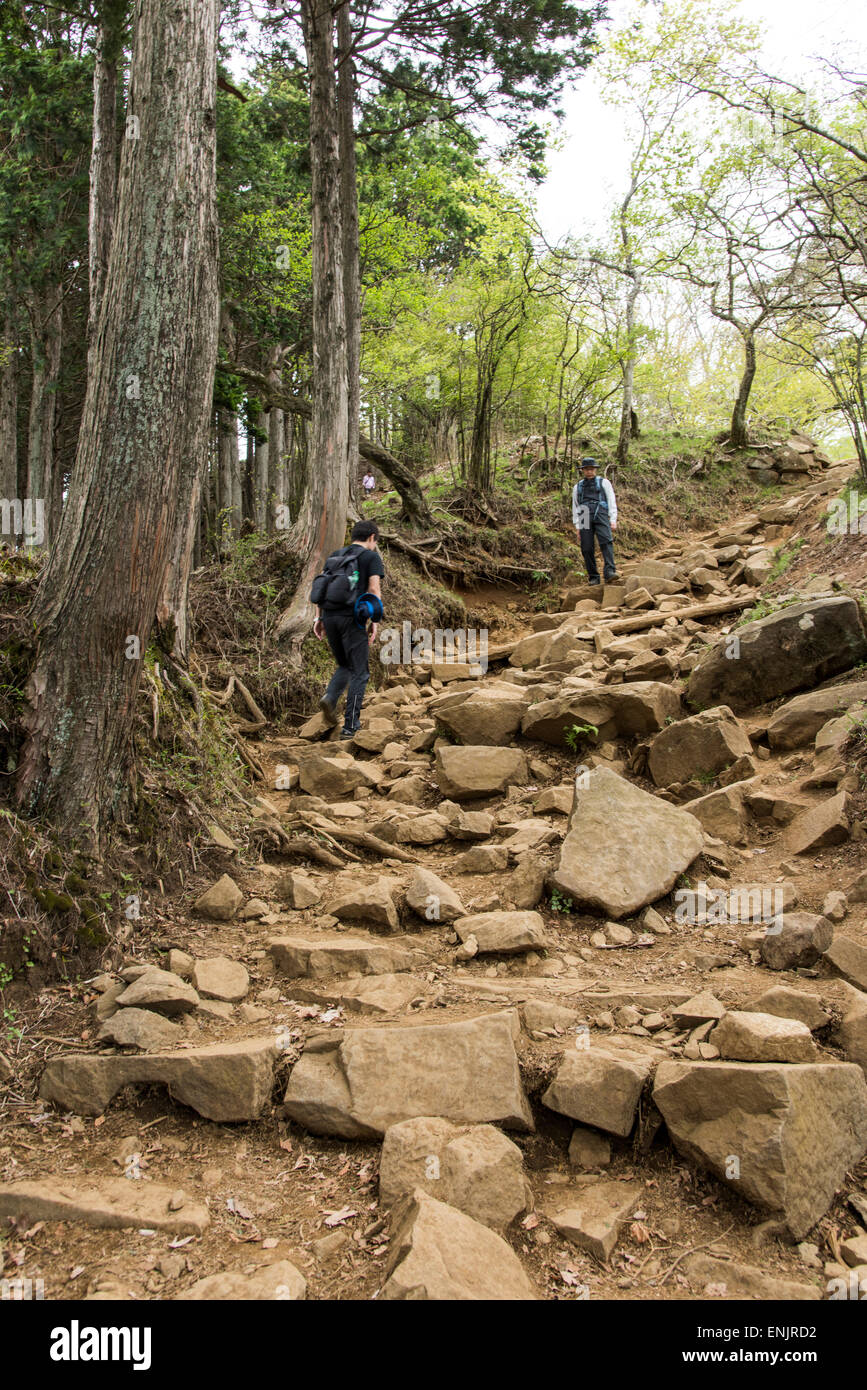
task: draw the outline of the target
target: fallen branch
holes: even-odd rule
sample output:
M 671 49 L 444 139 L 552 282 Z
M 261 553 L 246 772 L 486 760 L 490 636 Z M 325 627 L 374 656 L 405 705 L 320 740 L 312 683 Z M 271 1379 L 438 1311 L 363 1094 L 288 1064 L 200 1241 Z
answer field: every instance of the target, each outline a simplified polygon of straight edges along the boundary
M 267 725 L 269 721 L 247 688 L 237 675 L 233 673 L 235 686 L 242 697 L 253 717 L 254 725 L 245 727 L 243 732 L 248 733 L 255 732 Z
M 309 858 L 330 868 L 341 869 L 345 867 L 346 860 L 331 853 L 315 842 L 310 836 L 295 836 L 287 839 L 285 845 L 281 846 L 281 851 L 287 855 L 296 855 L 300 857 Z
M 756 594 L 746 597 L 726 598 L 695 605 L 669 612 L 656 612 L 629 619 L 619 619 L 605 626 L 607 631 L 614 633 L 622 633 L 637 632 L 649 627 L 660 625 L 669 619 L 674 618 L 680 621 L 688 618 L 697 619 L 739 610 L 752 606 L 757 601 Z
M 724 1232 L 701 1244 L 697 1244 L 687 1248 L 681 1253 L 652 1287 L 661 1287 L 679 1264 L 684 1259 L 690 1255 L 715 1244 L 726 1236 L 734 1228 L 737 1223 L 733 1221 Z
M 335 839 L 366 849 L 383 857 L 391 857 L 407 863 L 416 863 L 416 857 L 394 845 L 389 844 L 368 832 L 359 831 L 338 825 L 323 817 L 319 819 L 321 824 L 314 826 L 316 830 L 322 829 Z
M 267 779 L 264 770 L 259 762 L 249 751 L 246 747 L 241 737 L 236 732 L 235 737 L 235 744 L 242 759 L 247 766 L 253 773 L 256 779 L 264 783 Z

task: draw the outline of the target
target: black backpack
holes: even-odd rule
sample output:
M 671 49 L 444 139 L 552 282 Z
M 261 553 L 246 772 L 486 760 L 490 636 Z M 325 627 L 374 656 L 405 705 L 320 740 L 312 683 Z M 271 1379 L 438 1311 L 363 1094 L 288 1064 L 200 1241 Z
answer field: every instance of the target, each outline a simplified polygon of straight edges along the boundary
M 355 599 L 359 596 L 359 573 L 358 562 L 361 555 L 356 544 L 345 547 L 329 556 L 325 563 L 324 570 L 314 579 L 310 595 L 310 601 L 319 606 L 354 608 Z

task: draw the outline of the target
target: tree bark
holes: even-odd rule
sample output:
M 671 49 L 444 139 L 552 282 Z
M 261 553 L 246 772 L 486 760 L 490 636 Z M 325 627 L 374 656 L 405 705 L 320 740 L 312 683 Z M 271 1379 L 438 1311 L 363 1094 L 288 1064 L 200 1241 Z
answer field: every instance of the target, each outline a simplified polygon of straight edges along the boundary
M 272 503 L 269 518 L 269 530 L 273 532 L 276 524 L 277 508 L 285 503 L 285 431 L 284 412 L 278 407 L 273 407 L 269 414 L 269 468 L 268 491 Z
M 0 497 L 10 501 L 20 497 L 18 486 L 18 455 L 17 432 L 18 394 L 18 331 L 14 312 L 10 305 L 5 315 L 2 338 L 0 342 Z M 5 543 L 15 545 L 15 537 L 0 537 Z
M 93 85 L 93 112 L 88 229 L 89 247 L 89 283 L 88 342 L 92 349 L 108 265 L 114 222 L 117 188 L 118 134 L 117 125 L 118 68 L 122 47 L 127 0 L 106 0 L 96 48 Z
M 48 544 L 53 533 L 52 501 L 54 494 L 54 476 L 55 429 L 62 344 L 62 287 L 54 282 L 40 295 L 35 296 L 31 305 L 31 338 L 32 378 L 28 433 L 27 472 L 27 500 L 33 508 L 41 502 L 44 514 L 44 543 Z
M 734 448 L 745 448 L 750 444 L 746 421 L 747 406 L 756 371 L 755 335 L 751 330 L 743 333 L 744 341 L 744 368 L 732 414 L 729 441 Z
M 338 75 L 337 81 L 340 167 L 340 190 L 347 353 L 347 472 L 350 498 L 356 515 L 361 515 L 362 489 L 360 485 L 358 439 L 360 423 L 361 302 L 359 222 L 356 145 L 354 125 L 356 94 L 356 75 L 352 52 L 353 40 L 349 0 L 345 1 L 337 11 Z
M 143 662 L 158 601 L 180 535 L 191 552 L 199 512 L 194 479 L 201 481 L 211 412 L 218 329 L 215 134 L 217 0 L 137 0 L 128 107 L 139 119 L 139 139 L 124 141 L 114 231 L 69 499 L 32 609 L 39 650 L 27 691 L 26 740 L 19 766 L 16 795 L 27 812 L 47 816 L 75 841 L 98 848 L 102 833 L 123 808 L 123 787 Z
M 256 421 L 264 437 L 256 439 L 255 456 L 254 489 L 254 525 L 257 532 L 264 536 L 268 531 L 269 493 L 269 462 L 271 441 L 270 436 L 270 413 L 263 413 Z
M 251 419 L 251 425 L 246 434 L 246 447 L 241 476 L 241 491 L 242 495 L 241 510 L 242 523 L 241 527 L 242 533 L 246 534 L 255 528 L 254 518 L 255 512 L 255 456 L 256 444 L 255 427 Z
M 221 408 L 218 417 L 218 444 L 220 479 L 221 538 L 224 544 L 239 533 L 241 519 L 238 498 L 240 487 L 237 417 L 229 409 Z
M 634 384 L 636 353 L 635 348 L 635 308 L 641 286 L 640 277 L 631 266 L 626 273 L 630 276 L 626 299 L 626 325 L 627 347 L 622 369 L 623 377 L 623 388 L 621 416 L 618 443 L 616 453 L 617 462 L 622 466 L 628 462 L 630 445 L 632 437 L 632 423 L 634 396 Z
M 302 565 L 294 600 L 279 621 L 276 633 L 285 639 L 299 639 L 312 618 L 309 589 L 327 554 L 339 546 L 344 536 L 348 502 L 348 387 L 340 192 L 338 114 L 334 63 L 333 24 L 330 0 L 302 0 L 301 10 L 310 81 L 310 146 L 312 179 L 313 399 L 309 481 L 301 511 L 291 533 L 291 544 L 301 553 Z

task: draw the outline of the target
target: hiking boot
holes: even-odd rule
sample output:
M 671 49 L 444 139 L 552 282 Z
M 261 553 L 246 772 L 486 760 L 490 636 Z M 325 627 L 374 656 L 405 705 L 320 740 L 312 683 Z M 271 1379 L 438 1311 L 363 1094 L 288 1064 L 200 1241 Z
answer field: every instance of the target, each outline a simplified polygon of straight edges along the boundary
M 341 740 L 352 740 L 354 737 L 356 731 L 344 729 L 342 729 L 339 736 Z
M 319 708 L 328 725 L 332 728 L 336 726 L 338 720 L 335 705 L 323 695 L 319 702 Z

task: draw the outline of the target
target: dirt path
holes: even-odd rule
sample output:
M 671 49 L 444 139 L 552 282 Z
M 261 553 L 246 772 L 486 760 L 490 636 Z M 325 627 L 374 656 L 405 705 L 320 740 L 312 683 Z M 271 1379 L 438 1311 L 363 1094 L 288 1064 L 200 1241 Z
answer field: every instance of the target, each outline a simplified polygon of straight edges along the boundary
M 391 1216 L 379 1199 L 380 1140 L 318 1136 L 282 1114 L 282 1089 L 297 1057 L 335 1043 L 349 1029 L 454 1022 L 510 1009 L 522 1010 L 518 1054 L 536 1132 L 509 1132 L 522 1154 L 532 1200 L 504 1234 L 540 1295 L 549 1298 L 683 1299 L 743 1296 L 741 1265 L 818 1289 L 838 1239 L 858 1230 L 852 1209 L 839 1199 L 809 1238 L 819 1249 L 818 1263 L 775 1235 L 760 1211 L 673 1150 L 646 1099 L 630 1137 L 609 1136 L 610 1163 L 584 1172 L 567 1158 L 574 1122 L 540 1102 L 577 1030 L 599 1042 L 614 1035 L 681 1057 L 690 1033 L 671 1016 L 683 999 L 708 990 L 731 1011 L 780 984 L 815 993 L 834 1024 L 845 1006 L 847 987 L 824 965 L 770 973 L 755 950 L 744 950 L 744 925 L 680 920 L 669 894 L 656 903 L 663 929 L 649 934 L 635 914 L 630 945 L 599 945 L 600 916 L 560 910 L 538 882 L 557 866 L 568 808 L 534 810 L 543 791 L 574 786 L 576 765 L 609 768 L 654 791 L 635 736 L 617 736 L 579 751 L 514 736 L 493 747 L 521 747 L 529 778 L 461 805 L 493 817 L 483 872 L 467 868 L 475 840 L 457 838 L 438 823 L 454 817 L 432 773 L 449 695 L 514 687 L 544 693 L 575 671 L 605 681 L 619 662 L 653 657 L 647 645 L 614 657 L 603 635 L 591 656 L 584 649 L 543 668 L 497 660 L 481 678 L 442 682 L 433 674 L 401 670 L 366 703 L 367 747 L 325 746 L 316 732 L 263 740 L 258 750 L 267 782 L 256 804 L 264 848 L 262 863 L 249 864 L 230 848 L 211 854 L 243 893 L 243 911 L 225 922 L 191 912 L 191 898 L 159 905 L 128 961 L 189 974 L 192 961 L 220 957 L 244 966 L 250 981 L 243 1000 L 174 1017 L 181 1049 L 253 1038 L 277 1038 L 280 1051 L 274 1093 L 257 1120 L 219 1123 L 171 1100 L 162 1086 L 123 1091 L 100 1116 L 73 1116 L 36 1098 L 37 1069 L 45 1060 L 91 1052 L 99 1025 L 92 1013 L 108 980 L 65 991 L 44 990 L 49 1042 L 15 1059 L 16 1077 L 0 1096 L 0 1184 L 42 1178 L 75 1189 L 90 1180 L 162 1184 L 207 1207 L 211 1221 L 203 1236 L 20 1220 L 1 1243 L 5 1275 L 43 1280 L 45 1298 L 174 1298 L 207 1276 L 230 1270 L 245 1276 L 288 1259 L 307 1279 L 307 1298 L 370 1299 L 383 1287 Z M 863 837 L 793 856 L 781 819 L 750 812 L 735 838 L 706 848 L 680 885 L 719 894 L 744 882 L 787 891 L 787 907 L 819 914 L 829 893 L 850 883 L 865 866 Z M 546 948 L 461 958 L 454 929 L 407 908 L 403 898 L 417 866 L 430 871 L 456 891 L 466 914 L 519 910 L 541 914 Z M 285 975 L 269 945 L 276 936 L 326 945 L 342 936 L 409 950 L 411 968 L 358 978 Z M 560 1234 L 550 1216 L 602 1180 L 641 1187 L 610 1258 L 603 1261 Z M 806 808 L 826 801 L 829 789 L 801 785 L 813 765 L 812 745 L 781 751 L 766 745 L 767 707 L 741 716 L 756 758 L 751 790 Z M 815 486 L 788 523 L 730 527 L 743 553 L 716 572 L 724 590 L 737 593 L 737 569 L 767 534 L 771 550 L 808 531 L 822 504 Z M 363 771 L 357 786 L 311 793 L 323 756 L 348 752 Z M 546 620 L 505 600 L 509 639 L 531 635 Z M 287 850 L 286 839 L 302 834 L 344 864 L 338 869 Z M 679 561 L 717 538 L 690 536 L 643 560 Z M 693 655 L 706 642 L 698 623 L 674 633 L 666 650 Z M 530 821 L 550 829 L 521 851 L 495 850 Z M 842 931 L 867 946 L 867 907 L 852 903 Z M 617 606 L 592 615 L 592 632 L 646 610 Z M 851 824 L 867 817 L 867 798 L 857 776 L 849 782 Z M 815 1035 L 821 1058 L 843 1058 L 831 1024 Z M 373 889 L 377 910 L 361 905 L 339 918 L 328 908 Z M 399 925 L 376 924 L 384 875 Z M 375 834 L 382 848 L 375 853 L 340 837 L 353 829 Z M 694 585 L 677 599 L 681 605 L 702 601 Z M 664 796 L 687 807 L 694 790 Z M 299 891 L 310 895 L 310 906 L 287 905 Z M 495 606 L 489 593 L 473 596 L 478 607 Z M 705 794 L 723 785 L 711 778 L 698 789 Z

